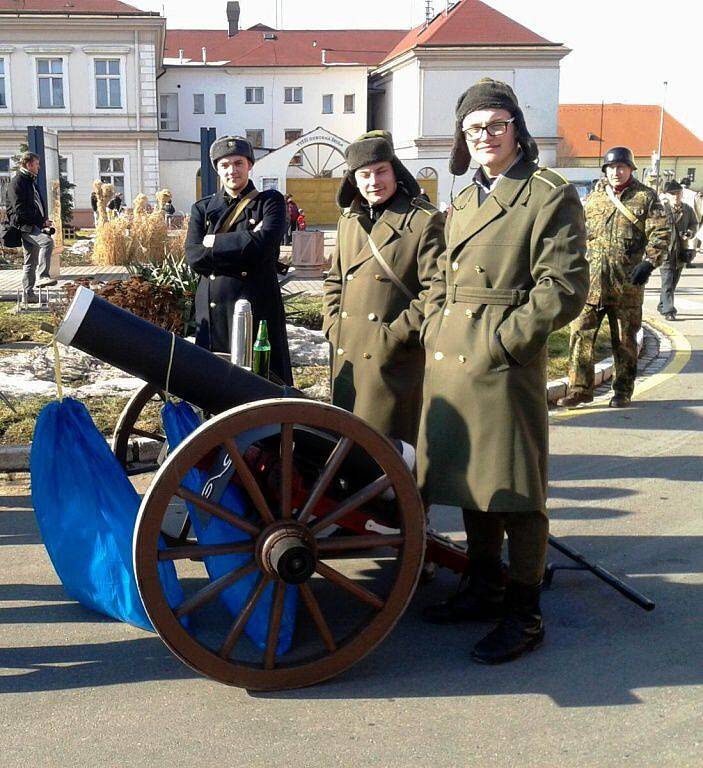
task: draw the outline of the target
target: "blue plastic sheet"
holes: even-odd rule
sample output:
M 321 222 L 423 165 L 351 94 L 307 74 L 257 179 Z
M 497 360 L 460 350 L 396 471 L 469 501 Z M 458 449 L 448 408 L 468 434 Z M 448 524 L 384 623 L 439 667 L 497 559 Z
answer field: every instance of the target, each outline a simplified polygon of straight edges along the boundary
M 199 543 L 203 545 L 229 543 L 250 540 L 249 535 L 219 518 L 212 516 L 189 504 L 189 516 Z M 182 402 L 176 404 L 169 402 L 162 407 L 162 420 L 171 451 L 200 425 L 200 420 L 189 404 Z M 245 632 L 256 645 L 263 650 L 266 646 L 271 605 L 273 597 L 273 584 L 269 584 L 260 597 L 245 627 Z M 284 608 L 276 654 L 283 654 L 290 648 L 295 624 L 298 587 L 287 585 L 284 600 Z M 221 598 L 232 615 L 237 617 L 262 575 L 257 571 L 242 579 L 222 592 Z M 208 575 L 213 580 L 247 564 L 253 557 L 248 554 L 234 554 L 230 555 L 208 556 L 203 558 Z M 236 486 L 229 484 L 219 499 L 212 499 L 241 517 L 246 515 L 246 503 Z M 208 478 L 205 472 L 193 468 L 181 482 L 191 491 L 200 495 Z
M 138 593 L 132 559 L 132 540 L 140 499 L 124 471 L 93 422 L 85 406 L 77 400 L 67 398 L 62 401 L 50 402 L 40 413 L 35 427 L 30 460 L 33 505 L 43 541 L 56 571 L 69 596 L 88 608 L 146 629 L 152 629 Z M 161 562 L 159 571 L 164 592 L 170 605 L 175 607 L 184 597 L 172 562 Z

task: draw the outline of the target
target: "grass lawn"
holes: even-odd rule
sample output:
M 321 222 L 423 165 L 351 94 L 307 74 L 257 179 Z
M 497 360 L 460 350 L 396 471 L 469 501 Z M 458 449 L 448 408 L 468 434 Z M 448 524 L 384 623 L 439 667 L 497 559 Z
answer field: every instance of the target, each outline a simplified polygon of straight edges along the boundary
M 0 344 L 14 343 L 25 341 L 33 341 L 43 343 L 49 343 L 51 339 L 50 335 L 43 331 L 39 327 L 42 322 L 52 323 L 52 318 L 50 312 L 32 312 L 15 314 L 15 302 L 0 302 Z

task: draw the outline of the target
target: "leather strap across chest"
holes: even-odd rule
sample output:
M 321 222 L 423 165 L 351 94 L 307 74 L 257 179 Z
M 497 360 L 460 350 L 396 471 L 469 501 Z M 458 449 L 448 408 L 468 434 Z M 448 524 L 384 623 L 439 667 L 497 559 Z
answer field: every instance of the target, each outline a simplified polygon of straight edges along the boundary
M 248 204 L 258 196 L 259 192 L 258 190 L 254 188 L 241 199 L 230 214 L 226 218 L 215 234 L 221 234 L 229 232 L 231 228 L 237 220 Z
M 643 222 L 628 208 L 624 204 L 615 194 L 611 187 L 609 185 L 606 189 L 606 193 L 617 210 L 623 215 L 635 226 L 643 233 L 645 232 L 645 227 Z

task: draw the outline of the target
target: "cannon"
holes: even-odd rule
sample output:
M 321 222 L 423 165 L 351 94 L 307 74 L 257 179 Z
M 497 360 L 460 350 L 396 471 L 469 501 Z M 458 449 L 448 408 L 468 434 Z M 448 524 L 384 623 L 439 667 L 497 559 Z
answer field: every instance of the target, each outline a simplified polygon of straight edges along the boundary
M 335 406 L 305 399 L 299 391 L 270 382 L 108 303 L 83 286 L 76 293 L 56 334 L 57 341 L 76 347 L 147 382 L 128 405 L 116 430 L 123 435 L 133 433 L 138 412 L 152 395 L 176 396 L 211 416 L 174 449 L 157 469 L 141 503 L 133 538 L 134 569 L 142 602 L 156 632 L 175 655 L 198 672 L 220 682 L 253 690 L 278 690 L 312 685 L 342 673 L 373 650 L 392 630 L 414 593 L 425 560 L 464 573 L 468 562 L 464 548 L 426 528 L 425 510 L 412 473 L 412 448 L 381 435 L 359 418 Z M 229 524 L 233 539 L 209 543 L 187 535 L 187 527 L 163 544 L 168 518 L 176 511 L 185 519 L 197 513 Z M 265 592 L 271 597 L 265 642 L 257 647 L 243 633 Z M 173 562 L 185 595 L 181 604 L 168 605 L 157 570 L 161 561 Z M 289 593 L 297 595 L 297 613 L 292 645 L 281 652 L 279 640 Z M 235 613 L 219 597 L 244 579 L 251 586 Z M 238 555 L 238 564 L 213 578 L 203 563 Z M 647 609 L 649 601 L 602 569 L 598 576 L 618 581 L 620 591 Z M 208 477 L 201 493 L 194 493 L 186 481 L 194 469 Z M 244 513 L 227 505 L 232 487 L 243 501 Z M 579 554 L 579 568 L 591 565 Z M 123 451 L 124 439 L 114 450 Z

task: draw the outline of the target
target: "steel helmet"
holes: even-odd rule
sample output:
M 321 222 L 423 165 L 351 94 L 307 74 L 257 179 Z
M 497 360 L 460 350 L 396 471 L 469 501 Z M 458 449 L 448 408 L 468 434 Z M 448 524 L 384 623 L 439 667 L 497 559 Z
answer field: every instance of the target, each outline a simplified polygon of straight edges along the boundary
M 637 170 L 637 169 L 632 152 L 628 147 L 619 146 L 611 148 L 607 151 L 604 157 L 602 167 L 602 171 L 605 171 L 606 166 L 615 163 L 623 163 L 627 165 L 633 170 Z

